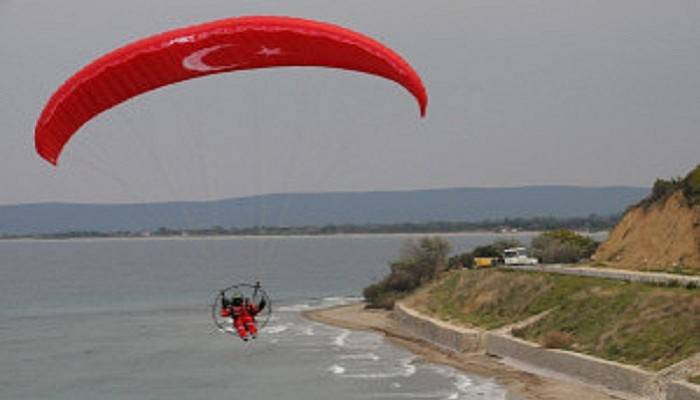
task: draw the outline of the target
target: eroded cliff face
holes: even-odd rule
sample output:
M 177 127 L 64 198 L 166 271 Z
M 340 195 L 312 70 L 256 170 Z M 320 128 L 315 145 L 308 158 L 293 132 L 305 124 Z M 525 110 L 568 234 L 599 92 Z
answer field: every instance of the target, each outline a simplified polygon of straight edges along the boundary
M 680 190 L 665 199 L 647 206 L 636 206 L 630 209 L 611 233 L 607 241 L 602 244 L 592 258 L 597 262 L 602 262 L 609 266 L 617 268 L 642 270 L 680 268 L 700 271 L 700 206 L 690 206 Z

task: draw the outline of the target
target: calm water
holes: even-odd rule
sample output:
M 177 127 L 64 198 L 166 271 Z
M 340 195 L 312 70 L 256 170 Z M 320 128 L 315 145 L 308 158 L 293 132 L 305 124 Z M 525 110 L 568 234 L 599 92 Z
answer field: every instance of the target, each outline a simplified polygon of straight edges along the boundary
M 387 262 L 397 255 L 404 236 L 341 236 L 337 237 L 140 240 L 51 241 L 0 241 L 0 399 L 300 399 L 416 398 L 433 399 L 506 399 L 509 395 L 492 380 L 465 375 L 450 368 L 422 362 L 406 351 L 392 346 L 373 333 L 347 331 L 303 320 L 298 311 L 341 303 L 360 295 L 362 288 L 387 273 Z M 215 331 L 209 319 L 209 304 L 216 289 L 237 281 L 261 280 L 274 301 L 275 312 L 264 334 L 253 343 L 243 343 L 234 337 Z M 457 252 L 504 237 L 499 235 L 466 234 L 447 236 Z M 526 242 L 532 236 L 522 234 L 514 236 Z

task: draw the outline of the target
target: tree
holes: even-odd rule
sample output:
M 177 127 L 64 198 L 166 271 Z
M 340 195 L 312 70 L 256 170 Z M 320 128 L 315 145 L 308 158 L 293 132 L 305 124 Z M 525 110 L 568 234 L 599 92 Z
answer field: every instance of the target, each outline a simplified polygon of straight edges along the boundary
M 502 257 L 505 249 L 516 247 L 521 247 L 522 243 L 515 239 L 500 239 L 493 243 L 488 245 L 476 247 L 472 253 L 474 257 Z
M 574 263 L 591 256 L 597 248 L 599 243 L 587 236 L 581 235 L 569 230 L 555 230 L 542 233 L 532 240 L 533 255 L 545 263 Z
M 397 260 L 390 262 L 390 273 L 380 282 L 369 286 L 364 289 L 363 294 L 368 303 L 368 307 L 383 308 L 393 308 L 394 301 L 400 297 L 411 292 L 421 285 L 432 280 L 440 273 L 446 270 L 448 266 L 447 257 L 451 249 L 450 243 L 445 239 L 438 237 L 425 237 L 417 240 L 404 241 Z

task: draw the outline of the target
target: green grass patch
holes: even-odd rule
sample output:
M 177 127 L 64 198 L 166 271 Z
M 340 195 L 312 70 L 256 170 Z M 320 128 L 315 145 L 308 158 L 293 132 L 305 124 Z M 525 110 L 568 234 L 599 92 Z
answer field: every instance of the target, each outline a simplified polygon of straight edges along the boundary
M 616 282 L 592 278 L 536 273 L 493 270 L 467 270 L 452 272 L 431 288 L 427 294 L 428 300 L 414 305 L 443 319 L 460 322 L 488 329 L 492 329 L 511 324 L 559 306 L 566 299 L 581 291 L 595 282 L 605 286 L 613 286 Z
M 696 375 L 696 376 L 691 377 L 687 380 L 690 382 L 695 384 L 700 385 L 700 375 Z
M 410 305 L 444 320 L 490 329 L 514 323 L 548 310 L 549 314 L 532 325 L 514 332 L 516 336 L 548 346 L 565 348 L 615 361 L 636 365 L 653 370 L 662 369 L 700 351 L 700 290 L 677 287 L 662 287 L 645 284 L 585 277 L 516 271 L 478 270 L 452 272 L 425 291 L 408 300 Z

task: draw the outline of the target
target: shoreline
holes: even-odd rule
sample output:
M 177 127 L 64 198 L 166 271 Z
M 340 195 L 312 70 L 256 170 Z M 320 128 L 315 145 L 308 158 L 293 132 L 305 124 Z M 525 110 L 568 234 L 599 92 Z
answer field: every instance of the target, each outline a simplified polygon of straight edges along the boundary
M 481 353 L 457 353 L 437 346 L 400 328 L 390 317 L 390 312 L 385 310 L 365 310 L 363 302 L 301 312 L 302 316 L 313 321 L 350 330 L 372 331 L 382 334 L 389 342 L 407 349 L 428 362 L 450 366 L 465 373 L 493 379 L 506 388 L 509 394 L 508 400 L 568 400 L 572 399 L 583 400 L 619 400 L 624 398 L 607 393 L 600 388 L 565 377 L 555 377 L 538 373 L 524 366 L 509 364 L 497 358 Z
M 323 238 L 362 238 L 382 236 L 401 237 L 442 236 L 448 237 L 473 235 L 478 236 L 488 235 L 501 236 L 508 236 L 531 235 L 539 234 L 546 231 L 531 230 L 526 230 L 514 232 L 498 232 L 486 230 L 481 230 L 477 231 L 451 232 L 418 232 L 414 233 L 408 232 L 386 233 L 347 233 L 325 234 L 300 234 L 276 235 L 272 234 L 266 235 L 196 235 L 152 236 L 125 236 L 103 237 L 98 236 L 88 237 L 42 238 L 34 237 L 0 238 L 0 242 L 63 242 L 94 241 L 125 241 L 148 240 L 217 240 L 258 239 L 290 239 L 300 238 L 304 239 Z M 591 236 L 610 232 L 608 230 L 603 230 L 599 231 L 574 231 L 578 233 Z

